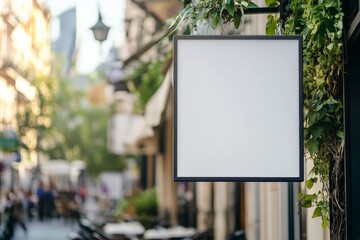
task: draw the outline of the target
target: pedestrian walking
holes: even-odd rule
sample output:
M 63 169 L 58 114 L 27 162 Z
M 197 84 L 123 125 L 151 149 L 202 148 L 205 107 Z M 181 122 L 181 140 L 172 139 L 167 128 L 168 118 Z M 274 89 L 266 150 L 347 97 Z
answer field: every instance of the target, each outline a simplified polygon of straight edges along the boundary
M 31 190 L 30 190 L 26 192 L 25 196 L 27 204 L 27 213 L 28 221 L 32 221 L 32 220 L 34 216 L 35 208 L 35 204 L 33 199 L 33 195 Z
M 2 239 L 8 240 L 12 238 L 14 234 L 16 225 L 19 224 L 23 230 L 27 233 L 27 228 L 25 224 L 24 214 L 24 210 L 23 205 L 18 196 L 13 190 L 10 190 L 6 195 L 5 217 L 5 225 L 4 230 L 2 234 Z
M 54 194 L 52 190 L 48 185 L 45 189 L 43 199 L 44 215 L 45 219 L 50 220 L 52 219 L 55 211 L 55 198 Z
M 38 212 L 39 220 L 42 221 L 44 220 L 44 199 L 45 193 L 44 184 L 41 182 L 40 181 L 36 194 L 37 192 L 38 203 L 37 208 L 38 206 Z
M 15 193 L 14 195 L 15 197 L 13 209 L 13 213 L 15 222 L 14 223 L 16 224 L 14 225 L 19 224 L 23 230 L 27 233 L 27 228 L 25 222 L 25 213 L 24 204 L 20 197 L 19 193 Z
M 6 193 L 6 201 L 4 209 L 5 218 L 4 225 L 5 225 L 4 229 L 2 233 L 2 239 L 9 240 L 7 239 L 11 239 L 14 233 L 15 223 L 13 212 L 14 204 L 14 197 L 11 191 L 10 191 Z

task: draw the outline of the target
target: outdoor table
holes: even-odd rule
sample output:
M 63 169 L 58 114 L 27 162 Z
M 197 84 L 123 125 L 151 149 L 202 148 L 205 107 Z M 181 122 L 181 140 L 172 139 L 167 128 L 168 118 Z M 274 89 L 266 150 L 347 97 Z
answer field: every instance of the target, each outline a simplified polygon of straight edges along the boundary
M 109 223 L 105 224 L 104 228 L 104 232 L 109 235 L 119 235 L 132 236 L 141 235 L 145 232 L 145 228 L 138 222 L 123 222 L 119 223 Z
M 174 227 L 166 229 L 167 228 L 152 229 L 145 231 L 144 235 L 144 239 L 180 239 L 193 236 L 197 232 L 195 228 L 187 228 L 179 226 L 175 227 Z

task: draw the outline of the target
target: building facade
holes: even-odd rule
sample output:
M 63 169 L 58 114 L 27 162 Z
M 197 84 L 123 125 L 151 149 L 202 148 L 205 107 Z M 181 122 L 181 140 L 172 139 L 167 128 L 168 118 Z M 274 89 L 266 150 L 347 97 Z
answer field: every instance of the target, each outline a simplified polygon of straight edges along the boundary
M 39 111 L 37 95 L 37 91 L 32 82 L 32 78 L 47 76 L 51 70 L 51 59 L 50 32 L 49 26 L 50 14 L 43 2 L 32 0 L 26 0 L 16 1 L 4 0 L 0 2 L 1 6 L 0 31 L 0 131 L 6 135 L 8 132 L 12 132 L 17 140 L 16 146 L 8 151 L 2 147 L 0 158 L 5 167 L 4 177 L 5 187 L 9 187 L 14 182 L 10 175 L 14 177 L 13 171 L 19 172 L 21 176 L 25 177 L 25 170 L 35 165 L 38 157 L 36 152 L 37 140 L 37 133 L 33 130 L 27 132 L 22 136 L 18 132 L 17 114 L 24 114 L 24 106 L 29 103 L 35 113 Z M 26 145 L 29 151 L 20 151 L 20 143 Z M 14 151 L 22 161 L 21 165 L 14 162 L 19 159 L 14 158 Z M 19 180 L 26 181 L 24 178 Z

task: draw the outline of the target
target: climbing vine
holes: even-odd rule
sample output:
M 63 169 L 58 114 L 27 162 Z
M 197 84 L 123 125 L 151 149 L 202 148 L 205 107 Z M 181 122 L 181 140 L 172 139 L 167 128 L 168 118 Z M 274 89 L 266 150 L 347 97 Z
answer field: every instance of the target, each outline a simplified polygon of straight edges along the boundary
M 314 162 L 306 185 L 307 190 L 299 195 L 300 206 L 307 208 L 314 207 L 312 218 L 322 217 L 322 227 L 327 227 L 330 219 L 330 208 L 332 217 L 331 232 L 332 239 L 343 239 L 344 215 L 343 190 L 343 162 L 344 158 L 343 151 L 344 144 L 342 90 L 342 81 L 344 72 L 343 57 L 343 41 L 342 37 L 343 29 L 341 0 L 320 0 L 314 1 L 292 0 L 290 5 L 291 13 L 285 24 L 285 34 L 297 34 L 303 36 L 304 46 L 303 53 L 304 81 L 303 87 L 304 101 L 304 137 L 307 160 Z M 317 182 L 321 183 L 322 189 L 314 192 L 313 187 Z M 274 21 L 270 17 L 269 22 Z
M 284 26 L 284 35 L 303 35 L 303 64 L 304 124 L 304 138 L 306 153 L 306 160 L 314 162 L 306 183 L 307 190 L 299 195 L 300 206 L 307 208 L 314 207 L 312 218 L 322 217 L 322 227 L 328 227 L 330 219 L 330 208 L 332 217 L 331 230 L 332 239 L 344 239 L 344 224 L 343 179 L 344 141 L 342 91 L 342 81 L 344 72 L 343 57 L 343 17 L 341 0 L 292 0 L 290 6 L 290 14 Z M 242 0 L 205 0 L 195 4 L 189 4 L 178 14 L 170 27 L 173 33 L 181 26 L 188 26 L 194 31 L 202 21 L 207 21 L 214 28 L 222 24 L 233 23 L 235 28 L 239 28 L 244 12 L 247 8 L 258 7 L 250 1 Z M 266 34 L 275 34 L 279 20 L 279 15 L 269 15 L 266 27 Z M 280 3 L 276 0 L 265 0 L 267 6 L 276 6 Z M 321 190 L 315 191 L 314 186 L 321 182 Z

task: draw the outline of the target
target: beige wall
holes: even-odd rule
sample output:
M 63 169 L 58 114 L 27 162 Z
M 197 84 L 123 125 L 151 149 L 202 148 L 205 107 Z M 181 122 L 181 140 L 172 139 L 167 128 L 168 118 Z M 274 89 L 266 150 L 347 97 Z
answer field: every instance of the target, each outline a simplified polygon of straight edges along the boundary
M 156 31 L 156 20 L 148 14 L 136 4 L 131 1 L 133 0 L 126 0 L 125 15 L 125 39 L 124 44 L 122 48 L 121 57 L 124 59 L 126 59 L 138 51 L 143 46 L 154 38 L 154 34 Z M 145 61 L 156 60 L 158 56 L 157 48 L 153 47 L 141 56 L 140 60 Z
M 170 219 L 173 224 L 177 224 L 177 184 L 173 180 L 172 162 L 173 152 L 173 120 L 172 97 L 169 97 L 165 111 L 165 117 L 163 126 L 165 131 L 165 136 L 164 143 L 165 141 L 164 154 L 158 152 L 156 162 L 156 175 L 157 173 L 156 181 L 157 179 L 156 185 L 158 189 L 159 202 L 159 206 L 160 214 L 163 216 L 166 210 L 170 215 Z
M 329 240 L 330 238 L 329 230 L 327 229 L 323 229 L 321 226 L 321 218 L 312 218 L 313 210 L 314 212 L 314 207 L 311 208 L 307 209 L 306 210 L 306 226 L 307 230 L 306 232 L 307 240 Z M 306 178 L 304 182 L 306 181 L 308 173 L 309 173 L 313 166 L 313 162 L 311 161 L 306 161 L 305 167 L 306 177 L 305 175 Z M 322 187 L 323 186 L 319 183 L 318 183 L 314 185 L 314 187 L 308 192 L 311 193 L 321 191 Z M 305 184 L 303 182 L 302 186 L 303 190 L 305 188 Z
M 51 70 L 50 59 L 51 61 L 51 47 L 49 26 L 50 16 L 49 11 L 45 8 L 44 4 L 39 4 L 34 0 L 3 0 L 0 21 L 0 125 L 0 131 L 7 129 L 17 130 L 16 114 L 21 112 L 22 105 L 25 103 L 30 103 L 34 112 L 38 111 L 38 100 L 36 96 L 36 90 L 32 84 L 32 77 L 38 77 L 45 76 L 49 74 Z M 20 137 L 23 142 L 27 144 L 32 151 L 28 153 L 21 152 L 23 161 L 17 168 L 28 166 L 36 163 L 37 155 L 35 150 L 36 144 L 37 133 L 33 130 Z M 6 153 L 0 153 L 0 159 Z
M 167 104 L 163 115 L 164 119 L 158 126 L 151 126 L 156 128 L 155 131 L 159 134 L 159 128 L 163 128 L 165 143 L 164 152 L 160 152 L 160 149 L 156 149 L 154 165 L 155 163 L 155 183 L 158 195 L 158 205 L 160 215 L 164 216 L 165 212 L 170 213 L 170 219 L 173 224 L 177 224 L 177 184 L 173 182 L 172 160 L 173 148 L 172 140 L 173 136 L 173 128 L 172 123 L 173 119 L 172 98 L 170 97 L 166 104 Z M 125 10 L 125 40 L 121 52 L 121 58 L 126 59 L 134 54 L 151 41 L 158 37 L 157 33 L 158 29 L 157 23 L 153 16 L 140 7 L 131 0 L 127 0 Z M 146 51 L 139 59 L 137 59 L 127 66 L 125 71 L 131 72 L 132 68 L 140 61 L 146 62 L 160 60 L 159 47 L 155 46 Z M 155 137 L 154 135 L 152 141 L 158 141 L 157 133 Z M 149 159 L 152 158 L 153 151 L 149 156 Z M 148 169 L 149 174 L 152 169 Z
M 214 239 L 217 240 L 226 239 L 229 233 L 234 232 L 234 204 L 233 200 L 235 195 L 234 193 L 235 187 L 234 183 L 216 182 L 214 185 Z
M 197 227 L 199 231 L 203 231 L 207 230 L 211 225 L 212 227 L 211 210 L 212 206 L 211 205 L 211 194 L 212 188 L 211 183 L 207 182 L 197 182 L 196 185 L 196 195 L 197 217 Z
M 29 0 L 19 0 L 17 1 L 8 1 L 8 7 L 3 18 L 7 23 L 3 28 L 2 43 L 1 47 L 2 51 L 1 57 L 4 59 L 11 60 L 21 71 L 29 72 L 35 75 L 46 75 L 50 73 L 51 67 L 50 63 L 51 59 L 51 52 L 50 31 L 49 27 L 50 15 L 47 9 L 43 6 L 35 3 L 37 1 Z

